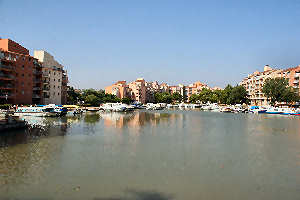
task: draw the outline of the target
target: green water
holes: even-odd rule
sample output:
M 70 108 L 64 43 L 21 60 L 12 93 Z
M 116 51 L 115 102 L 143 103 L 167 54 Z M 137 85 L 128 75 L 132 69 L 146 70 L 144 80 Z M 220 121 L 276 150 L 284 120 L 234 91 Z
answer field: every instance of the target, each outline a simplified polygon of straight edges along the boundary
M 126 113 L 112 113 L 88 114 L 77 117 L 51 118 L 27 118 L 34 126 L 30 130 L 9 132 L 0 134 L 0 199 L 41 200 L 61 199 L 74 200 L 166 200 L 173 199 L 210 200 L 226 199 L 231 200 L 252 199 L 287 200 L 300 198 L 300 117 L 269 115 L 218 113 L 199 111 L 175 111 L 141 111 Z

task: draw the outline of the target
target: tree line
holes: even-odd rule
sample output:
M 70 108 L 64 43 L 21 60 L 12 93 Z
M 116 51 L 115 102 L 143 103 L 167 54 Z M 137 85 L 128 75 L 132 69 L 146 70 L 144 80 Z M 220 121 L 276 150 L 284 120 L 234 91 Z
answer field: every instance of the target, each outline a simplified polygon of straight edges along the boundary
M 208 103 L 206 102 L 225 104 L 231 105 L 236 104 L 242 104 L 244 103 L 249 104 L 250 102 L 246 89 L 242 86 L 238 85 L 234 87 L 228 84 L 223 90 L 212 90 L 204 88 L 199 94 L 192 94 L 188 100 L 191 104 L 192 103 Z M 94 106 L 98 106 L 102 103 L 115 102 L 120 102 L 124 103 L 129 104 L 133 102 L 133 100 L 127 97 L 122 99 L 119 98 L 115 95 L 109 94 L 105 94 L 105 90 L 100 90 L 88 89 L 80 91 L 75 91 L 74 87 L 69 87 L 68 92 L 68 104 L 82 104 Z M 262 91 L 265 95 L 270 101 L 272 105 L 274 105 L 279 102 L 284 102 L 288 103 L 295 102 L 300 100 L 298 93 L 294 88 L 289 86 L 287 79 L 283 78 L 275 78 L 273 79 L 269 78 L 265 80 Z M 165 92 L 158 92 L 154 94 L 153 103 L 179 103 L 187 100 L 184 96 L 177 92 L 172 94 Z
M 104 90 L 100 90 L 88 89 L 80 91 L 80 92 L 75 90 L 73 87 L 69 87 L 68 92 L 68 99 L 67 97 L 68 104 L 75 104 L 73 105 L 79 104 L 83 104 L 89 106 L 98 106 L 103 103 L 115 103 L 120 102 L 124 103 L 129 104 L 133 102 L 131 99 L 126 97 L 126 98 L 121 99 L 116 96 L 117 95 L 109 94 L 105 94 L 105 92 Z
M 230 85 L 227 85 L 224 90 L 212 90 L 204 88 L 199 94 L 192 94 L 189 99 L 189 102 L 194 103 L 199 103 L 197 102 L 205 103 L 210 102 L 210 103 L 231 104 L 240 104 L 247 103 L 249 102 L 247 93 L 246 89 L 242 86 L 236 86 L 234 87 Z

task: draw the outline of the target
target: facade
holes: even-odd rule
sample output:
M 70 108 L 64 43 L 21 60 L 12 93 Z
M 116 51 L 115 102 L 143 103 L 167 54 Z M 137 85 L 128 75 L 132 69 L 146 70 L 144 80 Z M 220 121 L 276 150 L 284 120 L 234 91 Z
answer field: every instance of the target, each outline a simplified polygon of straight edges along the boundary
M 285 78 L 289 80 L 289 86 L 292 86 L 299 94 L 299 84 L 300 66 L 295 67 L 284 70 L 282 69 L 273 69 L 267 65 L 266 65 L 263 72 L 261 72 L 257 71 L 249 75 L 238 84 L 244 86 L 247 91 L 252 105 L 267 105 L 269 104 L 269 100 L 267 99 L 262 91 L 263 85 L 265 80 L 269 78 Z
M 29 50 L 25 48 L 19 44 L 9 39 L 0 39 L 0 58 L 1 62 L 0 73 L 0 103 L 21 104 L 40 104 L 42 101 L 42 95 L 41 97 L 42 90 L 41 67 L 40 63 L 35 59 L 29 55 Z
M 142 78 L 138 78 L 137 80 L 127 84 L 126 81 L 119 81 L 112 85 L 105 88 L 105 94 L 111 94 L 115 95 L 121 99 L 125 97 L 131 98 L 133 100 L 145 104 L 143 103 L 154 102 L 154 94 L 158 92 L 166 92 L 171 94 L 178 93 L 182 95 L 184 101 L 188 101 L 189 97 L 193 94 L 199 94 L 203 88 L 211 89 L 207 85 L 202 83 L 199 81 L 189 85 L 190 86 L 185 86 L 182 84 L 175 86 L 170 86 L 166 83 L 158 84 L 158 81 L 151 82 L 147 82 Z
M 68 80 L 66 72 L 63 65 L 56 61 L 52 55 L 47 52 L 43 50 L 35 50 L 34 53 L 34 57 L 40 61 L 38 62 L 41 62 L 43 66 L 43 85 L 44 83 L 43 92 L 44 104 L 59 104 L 66 103 L 67 93 L 67 86 Z

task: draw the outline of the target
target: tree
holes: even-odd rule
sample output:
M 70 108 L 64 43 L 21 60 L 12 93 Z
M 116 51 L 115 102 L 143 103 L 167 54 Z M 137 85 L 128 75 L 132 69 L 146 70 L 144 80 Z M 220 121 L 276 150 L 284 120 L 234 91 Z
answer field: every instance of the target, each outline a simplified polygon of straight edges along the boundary
M 93 94 L 88 95 L 86 96 L 84 101 L 86 101 L 84 102 L 93 106 L 99 106 L 99 99 Z
M 193 103 L 197 103 L 197 102 L 199 99 L 199 95 L 195 94 L 192 94 L 189 99 L 189 102 Z
M 180 93 L 176 92 L 172 94 L 173 101 L 181 102 L 182 100 L 182 95 Z
M 133 100 L 127 97 L 123 97 L 125 98 L 122 98 L 121 102 L 125 104 L 130 104 L 134 101 Z
M 203 88 L 205 89 L 202 89 L 199 95 L 199 100 L 204 103 L 210 102 L 212 98 L 211 98 L 213 93 L 211 93 L 213 92 L 209 89 Z
M 230 93 L 229 96 L 228 100 L 229 104 L 240 104 L 247 103 L 248 101 L 248 94 L 246 90 L 243 86 L 234 86 L 236 87 L 232 88 Z
M 81 94 L 80 93 L 75 91 L 73 87 L 69 87 L 67 93 L 67 100 L 68 104 L 77 104 L 80 99 Z
M 272 78 L 274 79 L 269 78 L 265 80 L 264 85 L 262 91 L 268 99 L 269 97 L 271 101 L 272 106 L 273 104 L 274 106 L 276 102 L 289 102 L 294 101 L 298 99 L 298 95 L 295 93 L 291 87 L 288 87 L 288 80 L 284 78 Z
M 168 93 L 164 92 L 162 93 L 155 93 L 154 95 L 154 99 L 155 103 L 172 103 L 173 99 L 172 95 Z

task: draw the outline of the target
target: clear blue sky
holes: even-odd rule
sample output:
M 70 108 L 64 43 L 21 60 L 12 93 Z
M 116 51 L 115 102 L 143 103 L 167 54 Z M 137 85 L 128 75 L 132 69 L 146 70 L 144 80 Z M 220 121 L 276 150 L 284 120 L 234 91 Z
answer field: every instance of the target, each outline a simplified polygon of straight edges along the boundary
M 71 85 L 82 88 L 103 88 L 118 80 L 124 80 L 131 81 L 139 77 L 143 77 L 149 81 L 154 80 L 163 81 L 173 84 L 182 83 L 186 84 L 199 80 L 212 86 L 219 86 L 223 87 L 228 83 L 235 85 L 248 74 L 256 70 L 262 70 L 264 65 L 268 63 L 272 67 L 292 67 L 300 64 L 300 1 L 294 0 L 274 0 L 228 1 L 148 0 L 132 0 L 58 1 L 53 0 L 49 1 L 31 0 L 26 1 L 0 0 L 0 37 L 5 38 L 11 38 L 29 49 L 33 55 L 33 49 L 43 49 L 51 53 L 65 66 L 69 73 Z

